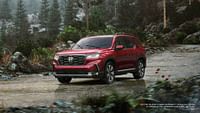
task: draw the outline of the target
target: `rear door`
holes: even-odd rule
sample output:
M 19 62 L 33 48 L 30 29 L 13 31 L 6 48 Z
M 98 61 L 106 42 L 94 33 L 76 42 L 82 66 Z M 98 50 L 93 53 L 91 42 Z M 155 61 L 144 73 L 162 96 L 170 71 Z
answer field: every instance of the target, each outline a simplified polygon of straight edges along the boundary
M 137 56 L 138 56 L 136 43 L 134 41 L 133 37 L 125 37 L 126 46 L 128 53 L 128 58 L 127 56 L 128 60 L 128 64 L 129 62 L 128 67 L 131 68 L 136 68 L 137 60 Z

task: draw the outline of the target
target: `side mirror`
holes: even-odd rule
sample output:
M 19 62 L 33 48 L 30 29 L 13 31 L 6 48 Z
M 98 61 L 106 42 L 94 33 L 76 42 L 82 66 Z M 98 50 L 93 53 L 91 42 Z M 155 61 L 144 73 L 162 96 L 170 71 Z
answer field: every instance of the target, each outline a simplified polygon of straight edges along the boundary
M 115 49 L 117 50 L 121 50 L 125 48 L 124 47 L 123 45 L 117 45 Z

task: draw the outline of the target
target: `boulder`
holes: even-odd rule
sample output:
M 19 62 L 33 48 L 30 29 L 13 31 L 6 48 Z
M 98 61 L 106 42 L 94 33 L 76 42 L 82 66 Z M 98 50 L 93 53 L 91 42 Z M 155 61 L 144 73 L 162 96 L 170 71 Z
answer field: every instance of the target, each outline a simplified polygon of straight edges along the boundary
M 27 57 L 26 57 L 20 52 L 15 52 L 10 58 L 7 68 L 7 69 L 12 72 L 16 72 L 31 73 L 38 73 L 46 71 L 49 71 L 49 69 L 45 66 L 41 64 L 32 64 L 28 61 Z
M 189 43 L 196 44 L 200 44 L 200 31 L 199 31 L 197 32 L 196 32 L 187 36 L 183 41 L 183 43 Z
M 10 58 L 10 60 L 8 66 L 8 70 L 15 72 L 21 72 L 30 73 L 31 71 L 31 64 L 29 63 L 27 58 L 20 52 L 15 52 Z
M 56 50 L 57 51 L 61 51 L 67 49 L 68 49 L 67 43 L 66 45 L 64 42 L 59 42 L 55 44 L 54 47 Z

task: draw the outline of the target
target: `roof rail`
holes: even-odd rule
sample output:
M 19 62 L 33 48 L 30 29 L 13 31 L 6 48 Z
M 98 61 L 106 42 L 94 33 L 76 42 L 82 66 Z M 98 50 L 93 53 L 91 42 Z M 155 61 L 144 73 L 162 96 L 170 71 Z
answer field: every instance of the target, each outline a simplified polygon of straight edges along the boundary
M 120 33 L 115 33 L 115 35 L 131 35 L 132 37 L 133 34 L 122 32 L 118 32 Z

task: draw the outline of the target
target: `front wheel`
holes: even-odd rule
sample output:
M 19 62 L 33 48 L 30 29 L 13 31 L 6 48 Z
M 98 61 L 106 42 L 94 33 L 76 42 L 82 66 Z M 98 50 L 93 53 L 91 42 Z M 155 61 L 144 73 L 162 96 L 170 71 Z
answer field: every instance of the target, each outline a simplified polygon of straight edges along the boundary
M 110 84 L 114 82 L 115 76 L 115 71 L 114 64 L 111 62 L 107 62 L 105 66 L 104 72 L 104 76 L 103 80 L 106 84 Z
M 137 79 L 143 78 L 145 74 L 145 66 L 144 61 L 140 60 L 139 59 L 136 70 L 133 74 L 134 78 Z
M 60 83 L 65 84 L 69 84 L 72 79 L 71 77 L 57 77 L 57 79 Z

